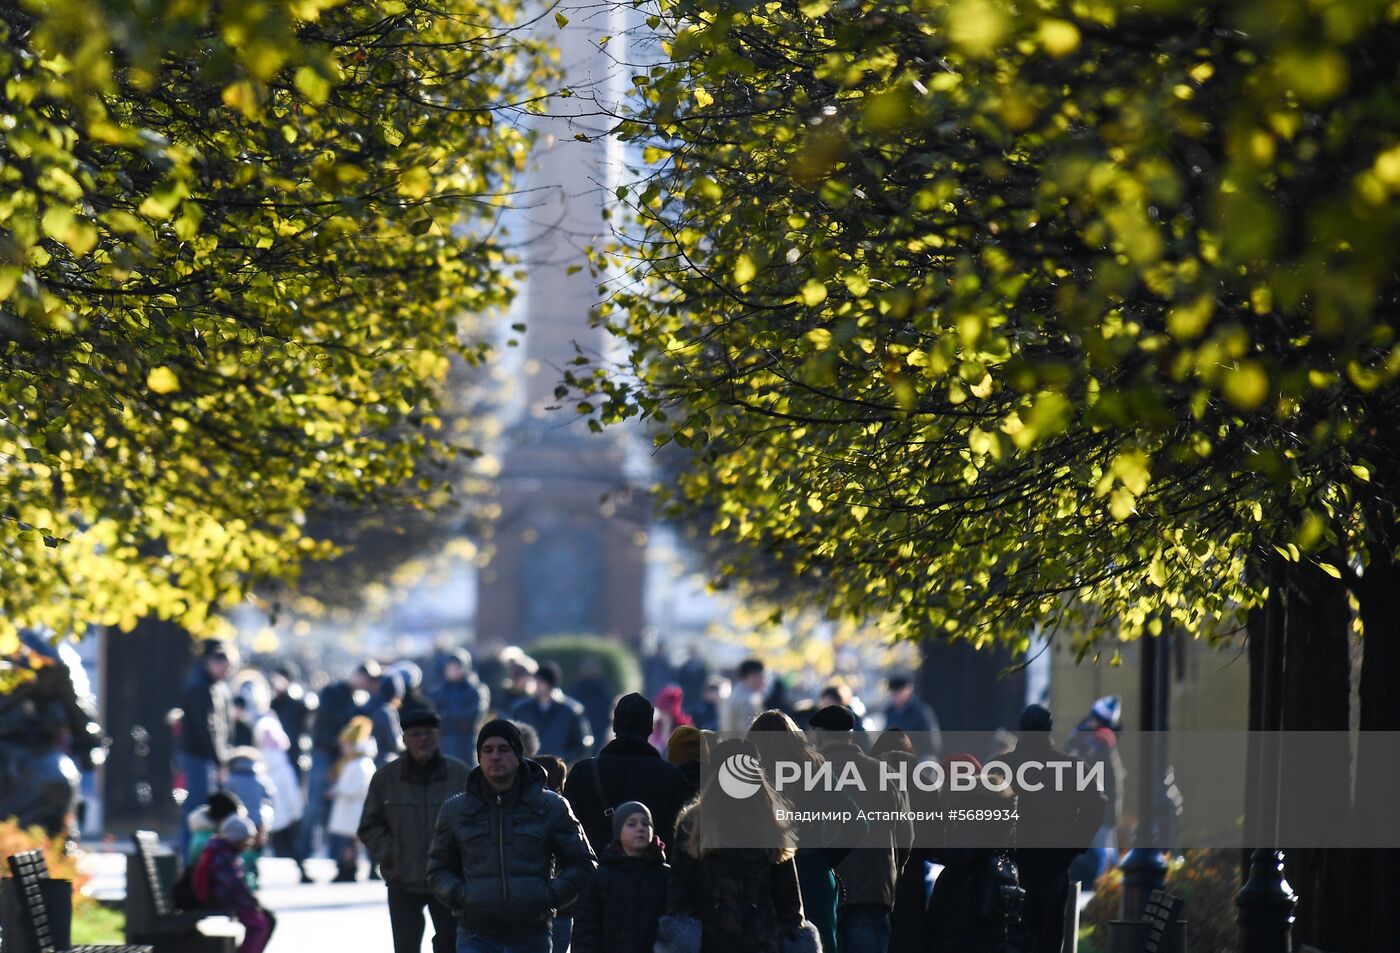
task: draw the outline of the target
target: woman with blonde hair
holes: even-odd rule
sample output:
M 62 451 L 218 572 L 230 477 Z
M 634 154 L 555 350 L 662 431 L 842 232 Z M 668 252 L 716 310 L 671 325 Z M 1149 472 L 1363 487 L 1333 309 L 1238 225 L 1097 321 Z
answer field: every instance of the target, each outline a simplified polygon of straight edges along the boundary
M 713 769 L 698 799 L 685 809 L 678 820 L 667 900 L 667 914 L 659 925 L 655 953 L 819 953 L 819 941 L 815 930 L 805 921 L 795 862 L 795 835 L 790 825 L 778 815 L 789 810 L 787 802 L 773 790 L 753 745 L 745 740 L 729 740 L 716 747 L 711 762 Z
M 807 917 L 819 934 L 822 950 L 831 953 L 837 950 L 837 912 L 841 892 L 836 868 L 849 852 L 851 844 L 864 834 L 865 822 L 852 820 L 845 831 L 840 831 L 841 821 L 824 820 L 844 811 L 855 817 L 859 807 L 846 793 L 809 790 L 804 785 L 791 785 L 791 794 L 786 790 L 778 792 L 791 802 L 799 817 L 824 819 L 799 821 L 794 825 L 797 847 L 795 860 L 803 905 Z M 758 715 L 750 728 L 748 739 L 758 748 L 766 777 L 776 787 L 776 765 L 781 762 L 793 763 L 818 768 L 826 761 L 788 715 L 779 710 L 770 710 Z

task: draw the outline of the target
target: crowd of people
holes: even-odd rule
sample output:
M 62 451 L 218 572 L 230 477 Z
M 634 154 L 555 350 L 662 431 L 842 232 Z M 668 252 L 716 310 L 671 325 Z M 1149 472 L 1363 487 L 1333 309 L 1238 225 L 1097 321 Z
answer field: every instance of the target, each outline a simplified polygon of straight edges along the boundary
M 1058 952 L 1072 869 L 1091 842 L 1089 880 L 1113 857 L 1114 792 L 1069 804 L 1022 796 L 1021 811 L 1084 834 L 1077 849 L 991 846 L 952 827 L 937 845 L 917 844 L 908 825 L 896 821 L 831 832 L 831 813 L 780 789 L 772 769 L 777 760 L 824 764 L 865 777 L 874 791 L 882 762 L 935 758 L 982 767 L 973 752 L 943 753 L 936 717 L 907 676 L 891 676 L 884 706 L 869 711 L 848 683 L 836 681 L 811 700 L 798 700 L 757 658 L 744 661 L 729 680 L 693 662 L 651 676 L 651 698 L 633 692 L 613 700 L 595 666 L 584 666 L 577 690 L 566 694 L 561 667 L 510 648 L 493 659 L 483 679 L 464 650 L 384 666 L 366 659 L 345 678 L 309 691 L 288 663 L 241 667 L 232 648 L 207 641 L 186 687 L 178 726 L 187 903 L 232 909 L 248 929 L 240 953 L 262 953 L 276 921 L 257 901 L 257 861 L 266 849 L 293 860 L 310 882 L 306 861 L 320 850 L 336 861 L 336 881 L 355 881 L 363 868 L 385 882 L 396 953 L 418 952 L 430 920 L 435 953 L 875 953 L 922 950 Z M 1074 734 L 1082 754 L 1113 762 L 1117 699 L 1102 699 Z M 1002 759 L 1050 753 L 1050 711 L 1031 705 L 1020 719 L 1021 738 Z M 751 796 L 737 797 L 701 766 L 738 758 L 760 766 Z M 890 790 L 890 817 L 921 806 Z

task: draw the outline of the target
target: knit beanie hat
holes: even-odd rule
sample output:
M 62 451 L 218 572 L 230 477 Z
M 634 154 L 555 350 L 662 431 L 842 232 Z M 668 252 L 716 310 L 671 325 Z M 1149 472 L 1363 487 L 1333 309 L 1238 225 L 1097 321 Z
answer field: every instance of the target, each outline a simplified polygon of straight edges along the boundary
M 635 814 L 641 814 L 645 816 L 648 822 L 655 829 L 651 813 L 647 806 L 637 801 L 629 801 L 618 806 L 614 811 L 612 817 L 612 828 L 614 841 L 619 838 L 627 818 Z
M 219 834 L 224 840 L 234 843 L 241 841 L 254 839 L 256 832 L 256 827 L 250 819 L 241 815 L 235 814 L 225 819 L 219 826 Z
M 667 743 L 667 760 L 675 766 L 702 760 L 705 747 L 703 731 L 691 725 L 681 725 L 673 731 Z
M 498 718 L 488 722 L 480 729 L 476 741 L 476 752 L 479 758 L 484 743 L 491 738 L 503 738 L 520 759 L 524 759 L 524 750 L 521 732 L 515 724 L 508 720 Z
M 1120 725 L 1121 709 L 1121 701 L 1117 695 L 1110 695 L 1099 699 L 1094 703 L 1091 710 L 1092 714 L 1109 726 L 1116 729 Z
M 655 711 L 651 703 L 639 693 L 630 693 L 621 697 L 616 704 L 613 713 L 613 728 L 616 735 L 620 737 L 629 736 L 647 738 L 653 730 Z

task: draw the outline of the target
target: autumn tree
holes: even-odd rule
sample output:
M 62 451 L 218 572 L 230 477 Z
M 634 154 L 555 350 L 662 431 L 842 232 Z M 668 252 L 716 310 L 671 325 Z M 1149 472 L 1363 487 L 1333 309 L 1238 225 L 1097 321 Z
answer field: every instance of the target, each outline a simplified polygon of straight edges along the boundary
M 741 544 L 728 569 L 739 574 L 755 552 L 822 586 L 836 612 L 893 612 L 899 635 L 1024 643 L 1036 623 L 1072 636 L 1086 653 L 1167 625 L 1193 632 L 1226 633 L 1270 592 L 1261 557 L 1271 555 L 1349 587 L 1359 600 L 1366 634 L 1362 727 L 1396 727 L 1397 709 L 1383 694 L 1400 670 L 1400 633 L 1394 600 L 1400 351 L 1395 339 L 1400 123 L 1393 57 L 1400 7 L 1378 0 L 1326 4 L 1047 2 L 666 2 L 652 8 L 664 45 L 659 63 L 634 78 L 637 105 L 618 130 L 645 150 L 643 176 L 625 195 L 634 217 L 597 265 L 623 274 L 600 316 L 633 345 L 628 373 L 578 376 L 610 419 L 642 414 L 695 454 L 680 483 L 682 499 L 716 508 L 713 530 Z
M 453 359 L 475 365 L 486 355 L 485 341 L 459 319 L 498 309 L 510 300 L 509 266 L 498 240 L 498 217 L 529 144 L 518 118 L 542 95 L 548 72 L 540 45 L 519 35 L 516 6 L 491 0 L 285 0 L 261 4 L 160 3 L 135 8 L 94 0 L 57 4 L 4 4 L 0 56 L 7 91 L 0 113 L 0 479 L 5 498 L 0 516 L 0 642 L 26 624 L 75 633 L 90 623 L 129 626 L 147 614 L 173 619 L 196 633 L 212 631 L 218 612 L 257 578 L 286 578 L 306 556 L 327 555 L 330 546 L 304 532 L 308 509 L 379 497 L 433 473 L 423 462 L 471 450 L 472 428 L 446 428 L 436 414 L 438 389 Z

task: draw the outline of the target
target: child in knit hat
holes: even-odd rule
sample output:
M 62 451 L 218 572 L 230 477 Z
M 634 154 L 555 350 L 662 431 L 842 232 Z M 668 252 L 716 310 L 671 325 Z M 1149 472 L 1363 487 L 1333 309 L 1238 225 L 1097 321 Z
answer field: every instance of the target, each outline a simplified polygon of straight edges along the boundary
M 263 953 L 275 925 L 275 917 L 262 907 L 246 884 L 241 854 L 252 845 L 257 835 L 257 828 L 253 821 L 244 815 L 236 813 L 225 818 L 219 827 L 218 834 L 208 842 L 196 866 L 193 877 L 194 892 L 205 909 L 230 910 L 245 928 L 245 937 L 237 953 Z
M 670 869 L 662 842 L 655 835 L 651 812 L 643 803 L 631 801 L 618 806 L 612 814 L 613 840 L 599 857 L 599 869 L 580 898 L 576 907 L 572 949 L 577 953 L 651 953 L 655 942 L 658 922 L 664 913 Z

